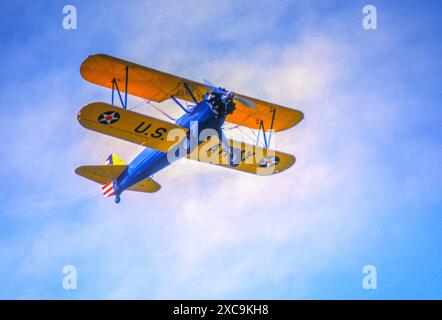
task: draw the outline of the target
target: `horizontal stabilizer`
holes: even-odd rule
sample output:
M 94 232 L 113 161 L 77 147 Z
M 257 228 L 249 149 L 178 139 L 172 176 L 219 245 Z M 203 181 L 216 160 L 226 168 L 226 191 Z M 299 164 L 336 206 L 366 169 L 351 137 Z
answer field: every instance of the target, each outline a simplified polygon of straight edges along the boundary
M 128 190 L 133 191 L 144 192 L 148 193 L 152 193 L 157 191 L 160 190 L 161 187 L 157 182 L 150 178 L 148 178 L 141 181 L 128 189 Z
M 75 171 L 75 173 L 83 177 L 100 184 L 105 184 L 109 182 L 118 178 L 124 171 L 128 167 L 125 165 L 90 165 L 78 167 Z
M 85 178 L 103 185 L 102 189 L 103 195 L 108 194 L 113 195 L 114 190 L 114 186 L 112 181 L 117 179 L 124 171 L 127 167 L 127 165 L 90 165 L 78 167 L 75 171 L 75 173 Z M 134 185 L 127 190 L 134 191 L 152 193 L 160 190 L 161 186 L 157 182 L 150 178 L 147 178 Z M 112 192 L 109 191 L 112 189 Z

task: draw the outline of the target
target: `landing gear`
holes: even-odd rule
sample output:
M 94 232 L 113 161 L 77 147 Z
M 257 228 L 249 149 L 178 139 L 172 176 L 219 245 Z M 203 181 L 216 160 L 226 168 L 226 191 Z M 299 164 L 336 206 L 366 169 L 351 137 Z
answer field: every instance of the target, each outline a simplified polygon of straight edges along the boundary
M 115 203 L 118 204 L 119 203 L 121 199 L 119 195 L 118 194 L 115 198 Z
M 236 149 L 232 147 L 230 148 L 229 159 L 229 164 L 231 167 L 235 167 L 239 165 L 241 161 L 241 151 L 240 149 Z

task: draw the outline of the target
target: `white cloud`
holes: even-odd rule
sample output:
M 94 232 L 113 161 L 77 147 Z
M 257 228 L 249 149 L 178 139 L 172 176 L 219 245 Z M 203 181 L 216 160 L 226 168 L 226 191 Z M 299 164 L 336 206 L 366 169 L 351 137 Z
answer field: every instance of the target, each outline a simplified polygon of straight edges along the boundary
M 75 132 L 82 133 L 61 154 L 58 147 L 49 149 L 42 176 L 61 163 L 69 163 L 59 172 L 52 170 L 51 180 L 67 181 L 72 187 L 67 188 L 66 193 L 77 192 L 82 201 L 91 202 L 91 207 L 86 212 L 92 216 L 82 221 L 83 226 L 77 226 L 67 235 L 64 221 L 43 228 L 43 236 L 36 238 L 29 257 L 23 265 L 30 267 L 29 273 L 35 272 L 35 266 L 46 265 L 65 256 L 66 247 L 75 249 L 67 251 L 76 256 L 85 256 L 92 259 L 96 252 L 104 252 L 107 266 L 102 277 L 116 276 L 108 291 L 99 293 L 101 297 L 143 296 L 153 277 L 161 284 L 149 291 L 152 297 L 196 297 L 237 296 L 262 282 L 275 284 L 300 268 L 298 260 L 306 260 L 300 248 L 303 242 L 312 251 L 325 248 L 330 253 L 330 244 L 337 241 L 335 231 L 327 233 L 311 228 L 329 221 L 322 209 L 307 209 L 304 205 L 335 184 L 338 178 L 332 175 L 334 164 L 324 160 L 313 166 L 303 159 L 289 171 L 274 177 L 259 177 L 183 160 L 155 176 L 164 187 L 160 193 L 152 195 L 136 194 L 123 194 L 123 206 L 116 206 L 99 198 L 97 185 L 82 181 L 76 176 L 66 177 L 66 169 L 80 159 L 88 159 L 92 163 L 103 160 L 110 147 L 129 159 L 133 146 L 91 133 L 84 133 L 76 128 Z M 292 66 L 292 62 L 282 58 L 281 64 L 274 67 L 275 80 L 279 71 L 284 76 L 268 84 L 263 77 L 258 84 L 273 93 L 286 84 L 286 78 L 301 82 L 304 76 L 307 80 L 304 91 L 309 84 L 319 91 L 333 81 L 325 80 L 319 84 L 309 79 L 303 68 L 299 70 Z M 304 133 L 296 128 L 286 134 L 285 143 L 277 143 L 283 149 L 288 141 L 300 134 L 299 158 L 306 159 L 321 150 L 303 145 L 308 141 L 314 146 L 320 133 L 313 134 L 313 128 Z M 51 137 L 60 129 L 55 125 L 63 112 L 59 110 L 45 110 L 45 117 L 48 125 L 39 144 L 34 145 L 35 151 L 49 145 Z M 152 238 L 152 207 L 163 216 L 156 216 L 155 228 L 165 234 L 158 239 Z M 315 44 L 307 43 L 286 50 L 300 53 L 311 50 Z M 242 61 L 243 67 L 248 69 L 247 74 L 260 69 L 255 65 Z M 237 77 L 234 83 L 247 87 L 248 83 Z M 23 123 L 30 123 L 30 119 L 25 115 Z M 23 141 L 28 141 L 30 136 L 22 136 Z M 36 208 L 28 206 L 27 212 Z M 139 229 L 145 227 L 146 235 Z M 120 290 L 126 287 L 134 291 Z M 146 278 L 145 264 L 149 274 Z M 131 234 L 130 241 L 124 239 Z M 132 247 L 135 240 L 138 246 Z M 99 277 L 98 282 L 106 281 Z M 284 51 L 281 56 L 289 55 Z

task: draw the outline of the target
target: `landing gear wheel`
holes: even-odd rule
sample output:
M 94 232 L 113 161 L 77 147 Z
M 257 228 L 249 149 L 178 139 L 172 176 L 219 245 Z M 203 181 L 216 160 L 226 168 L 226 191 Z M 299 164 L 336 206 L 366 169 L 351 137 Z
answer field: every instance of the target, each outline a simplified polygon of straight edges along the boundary
M 115 203 L 119 204 L 117 203 L 119 203 L 121 199 L 119 195 L 115 197 Z

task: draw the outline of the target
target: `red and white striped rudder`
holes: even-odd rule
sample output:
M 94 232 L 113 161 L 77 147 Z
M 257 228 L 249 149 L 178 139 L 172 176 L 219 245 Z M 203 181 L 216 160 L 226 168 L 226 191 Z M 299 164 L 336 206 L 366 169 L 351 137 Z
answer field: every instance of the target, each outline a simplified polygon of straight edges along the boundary
M 114 190 L 114 185 L 112 181 L 102 186 L 102 193 L 104 197 L 110 197 L 114 195 L 115 195 Z

